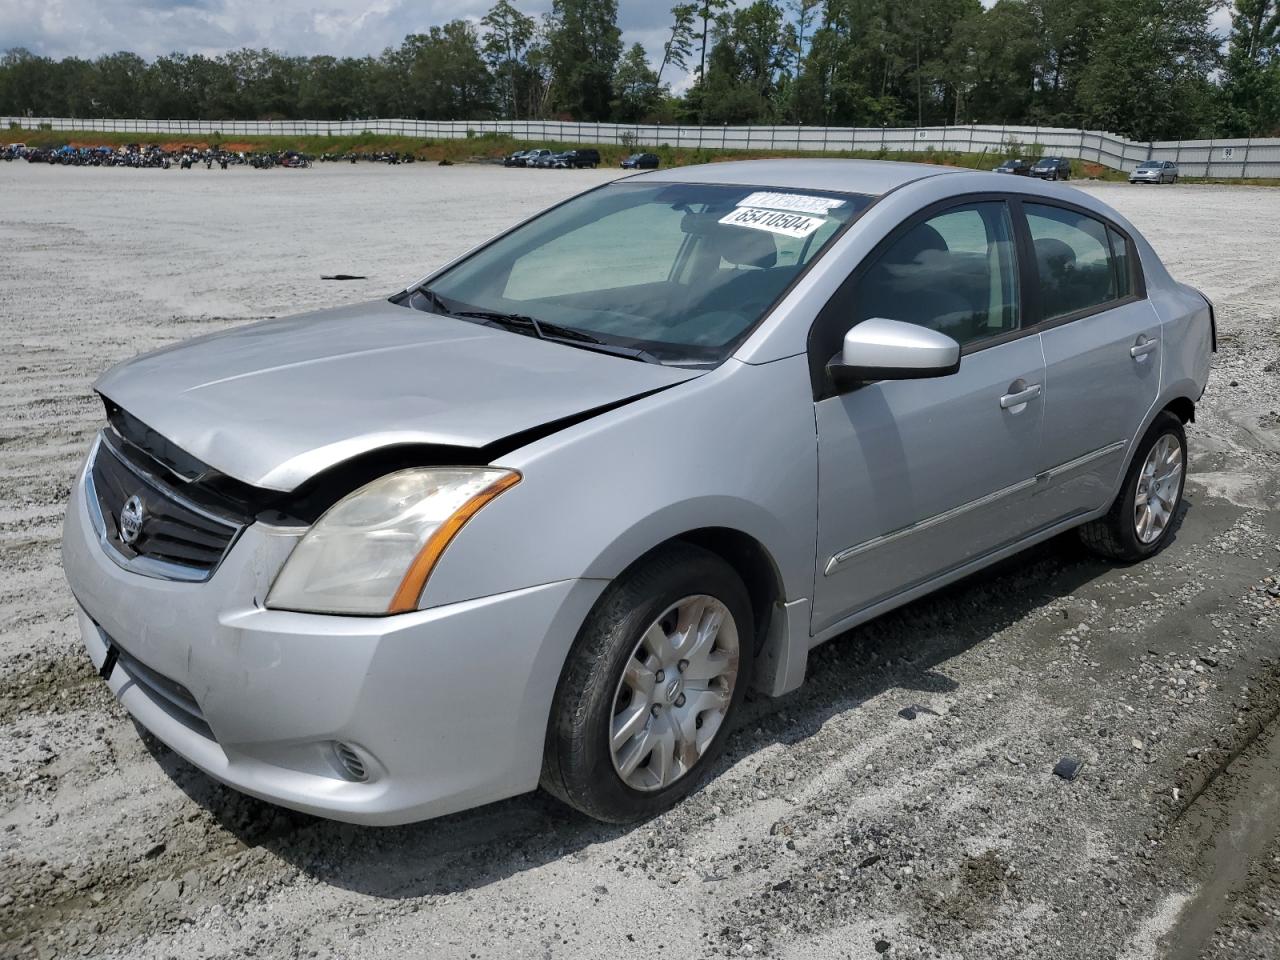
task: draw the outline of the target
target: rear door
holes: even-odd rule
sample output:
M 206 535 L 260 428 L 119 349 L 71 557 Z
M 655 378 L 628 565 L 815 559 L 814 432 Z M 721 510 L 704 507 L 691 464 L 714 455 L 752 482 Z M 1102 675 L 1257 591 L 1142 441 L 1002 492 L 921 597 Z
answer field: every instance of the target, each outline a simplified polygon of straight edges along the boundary
M 1118 483 L 1126 452 L 1158 396 L 1162 347 L 1159 318 L 1146 296 L 1139 263 L 1131 240 L 1119 228 L 1086 211 L 1056 202 L 1020 203 L 1034 256 L 1028 275 L 1039 318 L 1046 365 L 1044 400 L 1044 437 L 1034 509 L 1041 522 L 1054 522 L 1085 514 L 1107 504 Z
M 921 214 L 888 238 L 854 273 L 820 315 L 809 340 L 817 395 L 815 410 L 819 452 L 818 544 L 813 626 L 816 634 L 835 622 L 1026 536 L 1031 522 L 1025 509 L 1040 451 L 1045 369 L 1037 335 L 1023 329 L 1011 210 L 1002 198 L 959 202 Z M 823 389 L 820 372 L 854 324 L 874 316 L 915 323 L 945 332 L 961 343 L 963 354 L 958 373 L 934 379 L 887 381 L 866 384 L 840 396 Z

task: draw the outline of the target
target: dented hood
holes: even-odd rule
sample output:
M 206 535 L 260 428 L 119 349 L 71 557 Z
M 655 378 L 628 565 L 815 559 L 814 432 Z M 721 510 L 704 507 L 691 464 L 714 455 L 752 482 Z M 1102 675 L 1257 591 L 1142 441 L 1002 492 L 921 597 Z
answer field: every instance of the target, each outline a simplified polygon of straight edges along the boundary
M 432 444 L 477 449 L 529 430 L 690 379 L 701 372 L 646 363 L 540 340 L 514 332 L 377 301 L 369 303 L 257 323 L 170 346 L 112 367 L 94 386 L 102 395 L 207 465 L 249 485 L 287 492 L 327 468 L 374 449 L 403 444 Z

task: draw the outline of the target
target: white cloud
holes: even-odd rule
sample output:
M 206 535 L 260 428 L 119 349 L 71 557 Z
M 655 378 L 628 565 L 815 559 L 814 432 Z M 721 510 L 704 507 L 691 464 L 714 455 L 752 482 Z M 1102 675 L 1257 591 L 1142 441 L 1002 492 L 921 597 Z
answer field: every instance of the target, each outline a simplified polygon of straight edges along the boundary
M 0 41 L 5 47 L 22 46 L 37 54 L 53 57 L 75 56 L 88 58 L 125 49 L 149 58 L 172 52 L 215 54 L 243 47 L 267 47 L 293 54 L 365 55 L 399 43 L 407 33 L 420 32 L 455 18 L 480 19 L 494 0 L 1 0 L 0 9 Z M 669 17 L 666 1 L 621 0 L 619 17 L 626 43 L 641 42 L 657 65 Z M 537 17 L 550 8 L 550 0 L 514 0 L 521 11 Z

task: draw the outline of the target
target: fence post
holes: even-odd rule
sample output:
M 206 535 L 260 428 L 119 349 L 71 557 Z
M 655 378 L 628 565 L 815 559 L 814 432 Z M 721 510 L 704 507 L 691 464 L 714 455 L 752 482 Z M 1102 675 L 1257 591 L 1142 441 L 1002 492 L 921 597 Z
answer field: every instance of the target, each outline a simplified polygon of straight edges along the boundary
M 1210 175 L 1210 171 L 1212 162 L 1212 152 L 1214 148 L 1215 139 L 1211 137 L 1206 160 L 1203 176 L 1207 179 Z
M 1247 169 L 1250 150 L 1253 138 L 1249 137 L 1246 141 L 1244 156 L 1241 165 L 1241 178 L 1243 179 L 1248 177 Z

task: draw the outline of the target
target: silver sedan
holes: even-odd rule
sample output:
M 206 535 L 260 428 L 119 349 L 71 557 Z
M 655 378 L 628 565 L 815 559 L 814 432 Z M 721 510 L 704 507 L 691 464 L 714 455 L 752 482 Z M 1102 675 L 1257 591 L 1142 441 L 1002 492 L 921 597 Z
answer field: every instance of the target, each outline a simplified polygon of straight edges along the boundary
M 1153 183 L 1157 184 L 1168 183 L 1176 183 L 1178 179 L 1178 169 L 1176 163 L 1169 161 L 1147 161 L 1142 163 L 1132 171 L 1129 177 L 1129 183 Z
M 1210 302 L 1172 277 L 1134 226 L 1086 193 L 1037 181 L 932 166 L 833 160 L 732 162 L 647 173 L 602 186 L 550 209 L 385 300 L 246 326 L 154 352 L 111 369 L 96 383 L 107 415 L 68 504 L 63 555 L 89 657 L 136 721 L 204 771 L 245 792 L 322 816 L 378 825 L 424 819 L 538 788 L 604 821 L 634 821 L 679 801 L 715 766 L 748 687 L 776 697 L 801 685 L 812 647 L 1008 555 L 1074 527 L 1098 553 L 1129 563 L 1153 555 L 1176 536 L 1187 458 L 1184 429 L 1206 384 L 1214 333 Z

